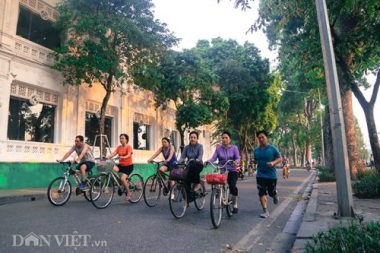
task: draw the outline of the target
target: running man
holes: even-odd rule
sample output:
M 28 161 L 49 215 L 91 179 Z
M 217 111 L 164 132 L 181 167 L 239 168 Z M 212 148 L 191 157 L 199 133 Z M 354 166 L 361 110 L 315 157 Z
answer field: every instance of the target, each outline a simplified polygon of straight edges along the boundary
M 259 131 L 256 135 L 259 141 L 259 147 L 255 148 L 254 153 L 254 161 L 257 165 L 257 186 L 259 193 L 260 201 L 263 209 L 263 213 L 259 217 L 265 218 L 269 217 L 269 212 L 267 209 L 267 194 L 273 198 L 274 205 L 275 203 L 276 205 L 279 201 L 276 188 L 277 180 L 277 175 L 275 167 L 278 164 L 282 161 L 281 155 L 278 149 L 274 145 L 269 144 L 268 135 L 267 131 Z

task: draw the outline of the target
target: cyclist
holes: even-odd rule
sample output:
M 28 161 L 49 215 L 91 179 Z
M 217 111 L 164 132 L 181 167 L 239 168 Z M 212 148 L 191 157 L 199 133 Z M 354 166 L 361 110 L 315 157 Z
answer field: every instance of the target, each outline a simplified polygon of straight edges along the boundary
M 215 151 L 212 157 L 206 162 L 215 162 L 218 158 L 219 164 L 225 164 L 229 160 L 233 160 L 235 164 L 227 164 L 226 167 L 228 171 L 228 175 L 227 180 L 229 187 L 231 195 L 231 199 L 233 203 L 233 213 L 238 213 L 238 202 L 237 204 L 238 189 L 236 185 L 238 178 L 238 168 L 240 164 L 240 156 L 239 151 L 237 146 L 231 144 L 231 135 L 228 131 L 224 131 L 221 136 L 222 140 L 222 145 L 217 146 Z
M 282 160 L 281 155 L 277 148 L 269 143 L 268 138 L 268 133 L 265 131 L 259 131 L 255 134 L 259 141 L 259 147 L 255 148 L 254 153 L 254 161 L 257 165 L 257 186 L 259 193 L 260 201 L 264 212 L 260 216 L 261 218 L 265 218 L 269 217 L 269 213 L 267 209 L 267 194 L 273 198 L 274 204 L 278 204 L 279 199 L 277 193 L 276 189 L 277 179 L 277 175 L 275 165 L 279 164 Z
M 159 148 L 152 156 L 148 161 L 148 163 L 151 163 L 160 153 L 163 155 L 164 159 L 164 163 L 160 168 L 160 172 L 164 173 L 171 170 L 175 165 L 177 163 L 177 159 L 174 146 L 171 145 L 170 142 L 169 138 L 163 136 L 162 141 L 162 147 Z M 174 182 L 170 180 L 170 188 L 174 183 Z M 165 194 L 167 194 L 168 193 L 166 189 L 164 187 Z
M 129 189 L 128 177 L 132 172 L 134 167 L 133 166 L 132 158 L 133 152 L 132 146 L 128 144 L 129 140 L 129 136 L 128 135 L 123 133 L 124 134 L 120 134 L 119 138 L 120 142 L 121 145 L 118 146 L 113 153 L 108 156 L 108 158 L 111 158 L 117 155 L 119 156 L 120 160 L 119 159 L 119 164 L 112 169 L 116 172 L 116 173 L 121 172 L 122 174 L 120 178 L 125 188 L 126 200 L 130 200 L 131 196 L 131 192 L 130 194 Z
M 283 173 L 283 177 L 284 179 L 289 177 L 289 162 L 288 158 L 284 155 L 282 157 L 282 163 Z
M 188 167 L 188 177 L 186 181 L 186 187 L 188 193 L 191 189 L 191 183 L 194 183 L 193 191 L 196 192 L 201 189 L 200 178 L 200 174 L 203 169 L 203 161 L 202 163 L 203 155 L 203 144 L 198 143 L 199 135 L 197 131 L 192 131 L 189 135 L 190 143 L 184 149 L 181 155 L 179 162 L 181 163 L 186 160 L 190 160 Z
M 58 160 L 58 162 L 61 162 L 65 160 L 75 151 L 77 155 L 75 162 L 79 163 L 76 169 L 80 171 L 81 175 L 81 179 L 82 181 L 78 188 L 81 190 L 85 190 L 86 186 L 86 172 L 90 171 L 94 166 L 95 164 L 94 156 L 91 149 L 89 145 L 84 143 L 84 137 L 80 135 L 79 135 L 75 137 L 75 143 L 69 151 L 64 155 L 62 159 Z

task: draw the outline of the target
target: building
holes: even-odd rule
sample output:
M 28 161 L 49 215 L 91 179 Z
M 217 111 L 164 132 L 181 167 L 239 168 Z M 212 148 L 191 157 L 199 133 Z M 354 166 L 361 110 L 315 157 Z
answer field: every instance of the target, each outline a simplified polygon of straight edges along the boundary
M 52 49 L 59 43 L 58 34 L 52 25 L 59 15 L 54 8 L 59 0 L 0 0 L 0 151 L 0 176 L 2 166 L 6 162 L 37 163 L 51 163 L 63 156 L 73 143 L 75 135 L 84 135 L 89 143 L 93 144 L 97 129 L 98 123 L 97 115 L 105 92 L 101 86 L 85 87 L 63 86 L 61 74 L 51 68 L 54 61 L 54 53 Z M 160 145 L 162 136 L 170 136 L 177 148 L 179 147 L 179 135 L 175 128 L 175 111 L 173 105 L 164 111 L 154 108 L 154 97 L 151 92 L 140 89 L 136 86 L 127 86 L 113 93 L 108 105 L 106 117 L 106 131 L 111 146 L 115 147 L 118 143 L 118 137 L 120 133 L 127 133 L 130 137 L 130 142 L 135 147 L 134 160 L 138 163 L 144 163 Z M 200 142 L 204 145 L 205 157 L 211 157 L 210 127 L 201 127 Z

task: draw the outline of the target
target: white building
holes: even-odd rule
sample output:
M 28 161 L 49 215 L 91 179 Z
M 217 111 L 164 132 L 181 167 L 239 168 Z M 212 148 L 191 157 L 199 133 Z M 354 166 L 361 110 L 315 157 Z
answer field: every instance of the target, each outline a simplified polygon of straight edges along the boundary
M 25 162 L 52 162 L 63 155 L 73 143 L 75 135 L 85 135 L 92 144 L 96 132 L 98 121 L 96 115 L 100 107 L 105 92 L 102 87 L 93 86 L 92 88 L 85 87 L 63 86 L 60 73 L 50 68 L 54 62 L 53 51 L 49 48 L 53 48 L 60 42 L 51 24 L 59 17 L 54 7 L 59 0 L 0 0 L 0 125 L 0 162 L 14 161 Z M 175 111 L 172 107 L 164 111 L 154 109 L 154 97 L 150 92 L 130 87 L 113 93 L 109 102 L 106 121 L 106 131 L 113 148 L 118 144 L 118 137 L 120 133 L 127 133 L 135 150 L 134 155 L 135 162 L 145 162 L 150 155 L 159 147 L 163 136 L 171 136 L 177 148 L 179 147 L 179 136 L 175 128 Z M 209 128 L 200 128 L 200 141 L 204 146 L 205 158 L 211 157 L 210 134 Z

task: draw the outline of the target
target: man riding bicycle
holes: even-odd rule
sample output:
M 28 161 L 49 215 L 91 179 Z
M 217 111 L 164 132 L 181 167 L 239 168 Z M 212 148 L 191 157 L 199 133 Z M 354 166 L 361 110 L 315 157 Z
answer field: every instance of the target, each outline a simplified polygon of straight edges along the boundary
M 79 163 L 76 169 L 80 171 L 81 175 L 81 179 L 82 181 L 79 187 L 80 190 L 84 190 L 86 187 L 86 172 L 90 171 L 94 166 L 95 164 L 95 160 L 89 145 L 84 143 L 84 137 L 80 135 L 79 135 L 75 137 L 75 143 L 69 151 L 64 155 L 62 159 L 58 160 L 58 162 L 62 162 L 65 160 L 75 151 L 77 155 L 77 157 L 75 160 L 76 163 Z

